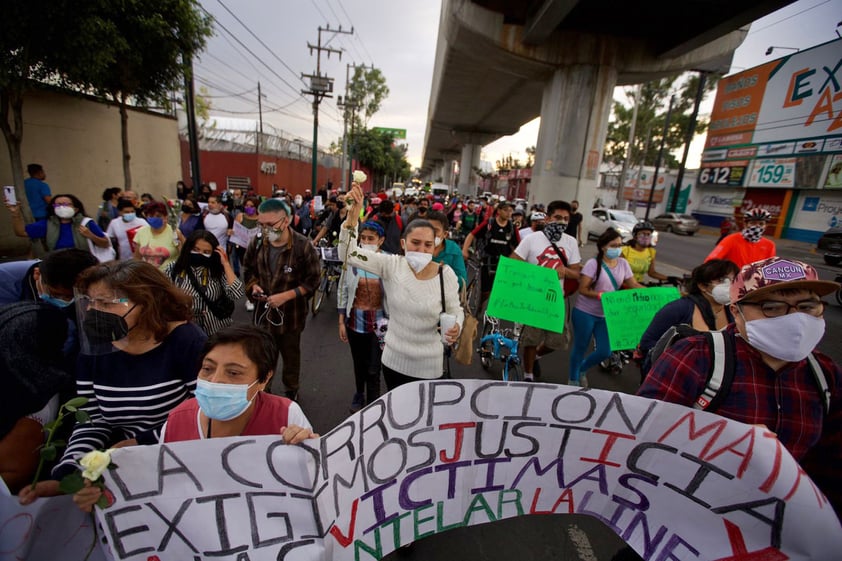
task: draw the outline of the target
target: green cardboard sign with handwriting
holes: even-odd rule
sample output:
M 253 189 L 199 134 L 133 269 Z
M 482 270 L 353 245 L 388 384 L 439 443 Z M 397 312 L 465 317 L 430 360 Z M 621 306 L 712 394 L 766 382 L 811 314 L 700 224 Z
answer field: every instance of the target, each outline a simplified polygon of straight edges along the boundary
M 563 293 L 556 271 L 518 260 L 501 257 L 497 269 L 486 313 L 490 316 L 560 333 L 563 331 L 565 314 Z
M 666 304 L 681 297 L 678 289 L 674 287 L 654 287 L 603 293 L 601 300 L 606 320 L 611 351 L 632 349 L 636 347 L 655 314 Z

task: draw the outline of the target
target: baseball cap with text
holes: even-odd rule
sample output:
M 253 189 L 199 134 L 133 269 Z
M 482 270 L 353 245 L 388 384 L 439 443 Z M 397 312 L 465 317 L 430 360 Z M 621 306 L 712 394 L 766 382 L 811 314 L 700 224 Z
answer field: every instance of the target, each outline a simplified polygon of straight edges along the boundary
M 763 294 L 779 289 L 810 290 L 821 296 L 829 294 L 839 289 L 840 285 L 835 282 L 819 280 L 817 270 L 805 262 L 779 257 L 773 257 L 746 265 L 740 270 L 730 288 L 731 304 L 747 299 L 755 299 Z

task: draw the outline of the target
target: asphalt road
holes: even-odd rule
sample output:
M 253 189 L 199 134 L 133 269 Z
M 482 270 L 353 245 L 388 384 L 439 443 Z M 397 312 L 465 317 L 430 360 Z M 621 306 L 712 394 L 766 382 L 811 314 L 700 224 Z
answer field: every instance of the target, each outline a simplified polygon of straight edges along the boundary
M 468 528 L 461 528 L 420 540 L 410 548 L 393 553 L 387 558 L 396 559 L 451 561 L 470 559 L 533 561 L 551 559 L 585 561 L 610 561 L 624 545 L 614 533 L 596 519 L 577 515 L 546 515 L 521 517 Z M 318 316 L 310 317 L 302 338 L 302 370 L 299 400 L 316 431 L 325 434 L 347 417 L 354 390 L 353 374 L 349 347 L 338 339 L 335 295 L 331 295 Z M 689 271 L 704 260 L 717 238 L 700 233 L 692 237 L 661 233 L 658 249 L 658 267 L 661 272 L 678 275 Z M 621 375 L 612 375 L 594 367 L 588 374 L 589 384 L 595 388 L 632 393 L 637 389 L 639 378 L 637 368 L 630 364 Z M 839 342 L 842 331 L 842 308 L 832 303 L 826 311 L 827 333 L 819 348 L 842 364 L 842 346 Z M 820 255 L 811 253 L 808 244 L 779 243 L 779 254 L 808 262 L 818 268 L 822 277 L 831 280 L 841 270 L 825 266 Z M 542 382 L 566 383 L 569 353 L 564 349 L 541 359 Z M 471 367 L 452 363 L 452 374 L 456 378 L 500 379 L 500 368 L 495 366 L 487 373 L 476 359 Z M 583 248 L 583 260 L 593 256 L 596 251 L 592 241 Z M 236 321 L 250 321 L 240 302 L 235 315 Z M 280 393 L 282 386 L 278 377 L 274 390 Z

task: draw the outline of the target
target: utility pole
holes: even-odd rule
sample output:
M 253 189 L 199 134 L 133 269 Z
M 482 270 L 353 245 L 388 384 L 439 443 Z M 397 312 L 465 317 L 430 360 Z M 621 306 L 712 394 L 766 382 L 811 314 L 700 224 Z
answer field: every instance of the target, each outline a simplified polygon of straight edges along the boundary
M 343 31 L 341 25 L 336 29 L 332 29 L 329 24 L 326 28 L 318 27 L 318 41 L 316 46 L 307 43 L 311 56 L 316 50 L 317 58 L 316 74 L 312 75 L 301 74 L 303 78 L 310 78 L 310 90 L 302 90 L 301 94 L 314 96 L 312 105 L 314 119 L 312 159 L 311 191 L 314 195 L 317 191 L 318 151 L 318 127 L 319 105 L 324 97 L 333 98 L 330 94 L 333 90 L 333 79 L 321 74 L 320 63 L 320 57 L 322 50 L 328 53 L 328 59 L 331 53 L 337 54 L 341 61 L 342 51 L 322 45 L 322 32 L 328 32 L 334 34 L 353 34 L 353 28 L 349 31 Z
M 693 110 L 685 137 L 683 153 L 677 176 L 675 189 L 667 212 L 676 212 L 678 198 L 680 194 L 684 176 L 690 145 L 695 132 L 700 104 L 704 95 L 704 91 L 707 78 L 707 73 L 703 71 L 699 71 L 699 80 Z
M 262 101 L 261 83 L 258 80 L 257 89 L 258 98 L 259 118 L 259 130 L 256 145 L 257 154 L 260 155 L 260 149 L 262 141 L 263 131 Z
M 201 192 L 201 180 L 199 158 L 198 140 L 197 127 L 195 115 L 194 98 L 195 94 L 193 76 L 192 59 L 188 56 L 183 55 L 184 74 L 185 86 L 185 109 L 187 116 L 188 136 L 190 153 L 192 182 L 193 192 L 197 199 Z
M 655 165 L 655 169 L 653 177 L 653 182 L 649 194 L 645 216 L 645 220 L 649 220 L 650 212 L 658 177 L 659 169 L 662 160 L 666 137 L 667 135 L 670 123 L 672 110 L 675 96 L 673 95 L 670 99 L 667 113 L 665 118 L 659 150 Z
M 350 172 L 346 174 L 346 163 L 350 169 L 353 164 L 352 158 L 346 158 L 349 147 L 347 131 L 349 117 L 352 122 L 352 128 L 356 115 L 356 111 L 360 105 L 358 101 L 350 95 L 349 91 L 350 85 L 350 68 L 362 68 L 364 69 L 369 68 L 374 69 L 373 65 L 369 67 L 365 65 L 356 65 L 352 63 L 348 63 L 346 67 L 345 99 L 339 96 L 337 106 L 343 110 L 343 142 L 341 162 L 342 177 L 341 182 L 341 187 L 343 190 L 350 186 L 350 179 L 346 184 L 346 177 L 350 177 Z

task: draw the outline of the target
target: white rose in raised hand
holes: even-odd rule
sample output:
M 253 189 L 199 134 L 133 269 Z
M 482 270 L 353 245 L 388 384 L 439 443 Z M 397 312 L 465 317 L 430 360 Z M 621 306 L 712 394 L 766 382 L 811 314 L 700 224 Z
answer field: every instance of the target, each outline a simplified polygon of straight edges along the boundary
M 107 468 L 111 461 L 111 450 L 102 451 L 96 450 L 88 453 L 82 457 L 79 463 L 84 469 L 82 473 L 82 477 L 91 481 L 95 481 L 99 479 L 102 474 Z
M 363 171 L 359 170 L 355 170 L 353 173 L 353 181 L 359 184 L 361 184 L 366 181 L 367 177 L 367 176 Z

